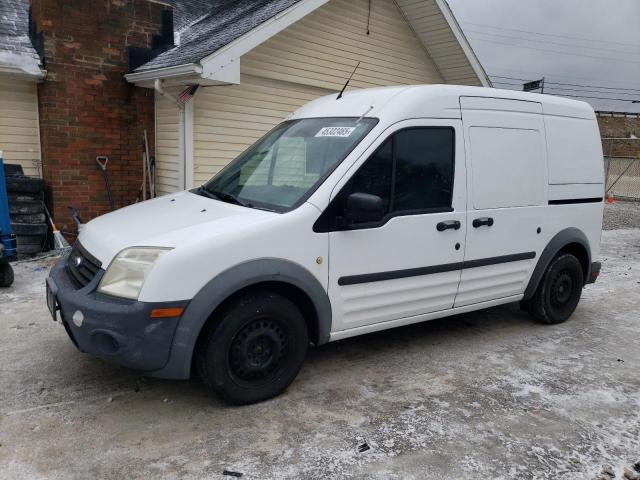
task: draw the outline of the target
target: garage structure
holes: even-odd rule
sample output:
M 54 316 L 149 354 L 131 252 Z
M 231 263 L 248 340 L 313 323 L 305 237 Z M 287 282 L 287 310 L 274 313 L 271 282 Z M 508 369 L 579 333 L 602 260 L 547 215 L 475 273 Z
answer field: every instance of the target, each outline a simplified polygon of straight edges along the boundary
M 355 69 L 349 88 L 364 88 L 394 85 L 444 83 L 490 86 L 490 82 L 444 0 L 277 0 L 253 2 L 231 2 L 212 7 L 181 12 L 185 5 L 176 4 L 176 46 L 164 52 L 126 76 L 127 80 L 139 86 L 155 89 L 157 193 L 165 194 L 196 186 L 206 181 L 248 146 L 306 102 L 341 89 L 347 79 Z M 181 102 L 178 97 L 188 86 L 198 86 L 193 97 Z
M 45 73 L 41 68 L 41 62 L 28 34 L 28 3 L 26 9 L 23 1 L 2 1 L 0 5 L 0 15 L 3 27 L 0 31 L 0 149 L 3 153 L 5 163 L 18 164 L 22 167 L 25 174 L 30 176 L 41 177 L 42 173 L 38 112 L 37 83 L 44 78 Z

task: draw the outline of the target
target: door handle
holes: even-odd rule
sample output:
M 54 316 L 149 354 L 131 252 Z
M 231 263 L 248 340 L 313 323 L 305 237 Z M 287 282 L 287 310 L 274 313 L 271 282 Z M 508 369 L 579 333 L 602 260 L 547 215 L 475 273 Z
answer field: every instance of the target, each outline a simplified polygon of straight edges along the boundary
M 437 225 L 437 230 L 441 232 L 450 229 L 458 230 L 461 226 L 461 225 L 460 221 L 454 220 L 450 220 L 452 221 L 447 221 L 439 222 Z
M 480 218 L 477 218 L 473 220 L 472 224 L 474 228 L 478 228 L 484 225 L 491 227 L 494 223 L 494 222 L 493 218 L 489 217 L 484 217 Z

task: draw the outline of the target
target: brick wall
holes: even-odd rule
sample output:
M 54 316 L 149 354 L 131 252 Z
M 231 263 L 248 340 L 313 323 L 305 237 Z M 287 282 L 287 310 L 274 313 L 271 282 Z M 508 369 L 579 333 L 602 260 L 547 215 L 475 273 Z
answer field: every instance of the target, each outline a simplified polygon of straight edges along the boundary
M 602 138 L 629 138 L 631 133 L 640 138 L 640 115 L 622 115 L 598 114 L 598 122 Z M 640 153 L 640 140 L 605 140 L 603 143 L 603 152 L 605 156 L 624 157 L 630 156 L 637 157 Z
M 153 35 L 160 31 L 162 10 L 169 7 L 149 0 L 32 0 L 32 18 L 44 38 L 44 58 L 47 77 L 39 86 L 39 111 L 44 180 L 51 189 L 52 214 L 62 232 L 76 231 L 66 206 L 73 205 L 78 209 L 85 222 L 110 210 L 102 175 L 95 159 L 99 154 L 109 156 L 108 171 L 116 208 L 132 203 L 135 199 L 142 180 L 142 153 L 143 129 L 147 128 L 150 150 L 154 145 L 154 109 L 153 90 L 137 88 L 127 83 L 123 76 L 127 71 L 127 46 L 149 47 Z

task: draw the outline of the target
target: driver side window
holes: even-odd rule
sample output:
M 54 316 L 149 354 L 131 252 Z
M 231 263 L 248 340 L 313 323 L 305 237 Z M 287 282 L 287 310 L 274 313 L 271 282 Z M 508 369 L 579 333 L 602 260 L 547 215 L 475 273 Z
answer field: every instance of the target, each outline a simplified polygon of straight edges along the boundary
M 399 215 L 433 213 L 451 210 L 453 185 L 455 132 L 452 127 L 412 127 L 394 133 L 376 150 L 351 178 L 331 204 L 320 220 L 318 226 L 324 225 L 325 231 L 358 228 L 373 228 L 383 225 L 389 218 Z M 349 196 L 356 193 L 369 195 L 380 198 L 382 207 L 379 213 L 379 219 L 375 221 L 354 219 L 347 206 Z

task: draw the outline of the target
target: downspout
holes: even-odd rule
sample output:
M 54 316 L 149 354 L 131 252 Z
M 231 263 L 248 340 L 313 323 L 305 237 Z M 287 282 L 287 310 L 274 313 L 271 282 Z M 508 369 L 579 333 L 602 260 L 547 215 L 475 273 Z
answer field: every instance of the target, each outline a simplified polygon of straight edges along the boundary
M 154 81 L 154 90 L 160 95 L 168 99 L 178 107 L 179 140 L 178 147 L 179 148 L 178 157 L 181 164 L 179 186 L 180 190 L 187 188 L 186 181 L 187 176 L 186 173 L 186 130 L 185 109 L 185 105 L 176 98 L 163 89 L 163 80 L 156 78 Z

